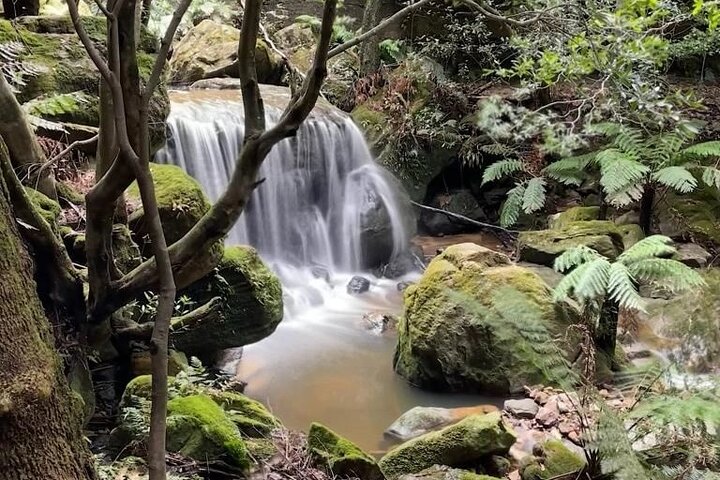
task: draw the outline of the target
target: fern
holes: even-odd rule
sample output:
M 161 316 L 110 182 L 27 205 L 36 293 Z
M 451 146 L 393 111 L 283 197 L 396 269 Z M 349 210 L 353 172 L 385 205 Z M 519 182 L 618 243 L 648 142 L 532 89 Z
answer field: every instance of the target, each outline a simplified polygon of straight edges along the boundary
M 597 425 L 595 445 L 601 457 L 603 473 L 617 480 L 648 480 L 652 478 L 634 451 L 626 430 L 620 418 L 606 407 L 602 407 Z
M 640 281 L 654 283 L 658 284 L 675 292 L 691 289 L 697 287 L 705 286 L 705 282 L 697 271 L 673 259 L 657 258 L 651 258 L 629 264 L 628 267 L 632 275 Z
M 637 290 L 636 283 L 632 275 L 627 266 L 620 262 L 614 262 L 610 268 L 607 289 L 609 297 L 614 301 L 622 308 L 626 309 L 644 311 L 644 302 Z
M 645 418 L 656 425 L 665 426 L 671 425 L 675 427 L 688 428 L 715 429 L 720 426 L 720 397 L 710 392 L 686 393 L 679 395 L 662 395 L 654 396 L 638 404 L 629 414 L 628 418 Z
M 503 227 L 513 226 L 517 221 L 520 215 L 525 193 L 525 186 L 522 184 L 518 184 L 508 192 L 506 200 L 501 209 L 500 216 L 500 222 Z
M 555 270 L 562 273 L 582 264 L 587 263 L 600 257 L 600 254 L 594 250 L 584 245 L 581 245 L 575 248 L 569 249 L 564 252 L 555 260 L 554 265 Z
M 683 154 L 688 156 L 703 157 L 720 157 L 720 141 L 710 141 L 690 146 L 682 151 Z
M 527 183 L 523 197 L 522 209 L 525 213 L 530 214 L 539 210 L 544 206 L 546 198 L 545 183 L 545 179 L 541 177 L 534 177 Z
M 652 178 L 659 183 L 674 189 L 681 193 L 688 193 L 693 191 L 697 186 L 697 180 L 686 168 L 679 166 L 670 166 L 661 169 L 653 173 Z
M 650 171 L 649 167 L 639 162 L 635 157 L 615 148 L 610 148 L 597 153 L 597 160 L 600 165 L 601 171 L 601 175 L 600 184 L 609 195 L 615 195 L 624 193 L 632 190 Z
M 611 143 L 627 155 L 636 161 L 639 161 L 648 148 L 645 142 L 643 133 L 639 130 L 627 127 L 621 126 Z
M 703 167 L 702 179 L 705 184 L 712 187 L 720 189 L 720 169 L 713 167 Z
M 517 172 L 524 170 L 524 165 L 522 161 L 514 159 L 509 159 L 496 162 L 487 167 L 484 172 L 482 182 L 483 185 L 489 182 L 499 180 Z
M 581 185 L 584 174 L 584 170 L 595 160 L 597 152 L 591 152 L 583 155 L 568 157 L 556 161 L 545 167 L 544 172 L 550 177 L 566 185 Z
M 636 243 L 630 248 L 619 256 L 618 260 L 622 262 L 629 263 L 640 260 L 658 257 L 669 257 L 675 254 L 677 251 L 673 245 L 673 241 L 668 237 L 660 235 L 652 235 L 641 240 Z

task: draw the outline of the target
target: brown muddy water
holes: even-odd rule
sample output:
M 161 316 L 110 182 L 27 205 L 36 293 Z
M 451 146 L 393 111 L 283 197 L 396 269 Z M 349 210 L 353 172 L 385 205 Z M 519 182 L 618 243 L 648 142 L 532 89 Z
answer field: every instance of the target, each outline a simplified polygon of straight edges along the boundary
M 368 451 L 376 453 L 386 450 L 392 443 L 383 437 L 383 432 L 401 414 L 415 406 L 457 407 L 484 404 L 499 404 L 501 400 L 479 395 L 443 394 L 423 391 L 412 387 L 394 373 L 392 365 L 396 335 L 372 333 L 363 326 L 363 315 L 373 311 L 396 315 L 402 310 L 402 297 L 396 288 L 396 281 L 365 276 L 373 282 L 370 291 L 357 297 L 349 295 L 344 290 L 350 275 L 334 274 L 330 286 L 302 271 L 280 272 L 286 295 L 286 316 L 275 333 L 259 343 L 246 347 L 237 368 L 238 377 L 248 382 L 246 393 L 267 405 L 289 428 L 307 431 L 312 421 L 318 421 L 337 431 Z

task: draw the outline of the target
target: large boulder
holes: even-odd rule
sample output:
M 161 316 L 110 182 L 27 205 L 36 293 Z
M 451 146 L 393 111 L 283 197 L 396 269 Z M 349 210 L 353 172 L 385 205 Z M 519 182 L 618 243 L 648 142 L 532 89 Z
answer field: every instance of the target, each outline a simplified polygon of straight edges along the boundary
M 594 249 L 603 255 L 611 259 L 615 258 L 623 251 L 624 245 L 623 235 L 613 222 L 607 221 L 594 220 L 563 223 L 560 228 L 554 229 L 521 232 L 518 237 L 518 258 L 522 261 L 552 266 L 555 259 L 568 249 L 581 245 L 587 246 Z
M 680 195 L 670 192 L 657 208 L 656 215 L 659 220 L 660 233 L 678 239 L 700 241 L 716 247 L 720 245 L 720 190 L 703 185 L 692 193 Z
M 469 190 L 460 190 L 460 191 L 436 195 L 430 204 L 434 208 L 473 219 L 486 220 L 479 204 L 477 200 Z M 439 212 L 429 211 L 423 210 L 420 216 L 421 227 L 424 232 L 431 235 L 446 235 L 464 232 L 468 230 L 468 222 L 459 219 Z
M 560 230 L 569 224 L 580 221 L 590 221 L 599 219 L 601 210 L 599 206 L 576 206 L 550 216 L 548 219 L 548 227 L 552 229 Z
M 487 309 L 489 315 L 494 307 L 494 296 L 501 288 L 512 288 L 522 294 L 537 307 L 547 328 L 552 332 L 562 333 L 572 319 L 570 308 L 553 302 L 552 292 L 540 276 L 529 270 L 512 264 L 509 258 L 505 255 L 471 243 L 450 246 L 431 262 L 419 282 L 405 290 L 403 315 L 398 326 L 398 340 L 395 356 L 395 370 L 412 384 L 429 389 L 451 391 L 492 391 L 502 393 L 516 390 L 529 383 L 548 383 L 548 379 L 533 365 L 519 365 L 515 359 L 513 342 L 500 342 L 494 335 L 482 309 Z M 481 309 L 465 309 L 465 302 L 477 302 Z
M 546 480 L 562 478 L 576 478 L 578 474 L 585 465 L 585 460 L 565 446 L 561 440 L 549 440 L 544 443 L 537 446 L 535 457 L 525 461 L 520 470 L 522 480 Z
M 385 435 L 402 441 L 406 441 L 456 422 L 470 415 L 489 413 L 499 409 L 491 405 L 479 405 L 472 407 L 448 408 L 416 406 L 403 414 L 386 429 Z
M 384 478 L 375 460 L 356 445 L 323 425 L 318 423 L 312 423 L 307 437 L 309 453 L 316 463 L 326 468 L 335 475 L 343 477 L 356 477 L 365 480 L 380 480 Z
M 237 53 L 240 31 L 233 27 L 210 20 L 204 20 L 189 30 L 176 46 L 170 64 L 172 83 L 188 84 L 199 80 L 220 77 L 237 77 L 239 73 Z M 275 52 L 262 40 L 258 38 L 255 53 L 258 81 L 262 83 L 279 84 L 284 70 L 282 58 Z
M 229 419 L 224 410 L 207 395 L 198 394 L 185 397 L 178 397 L 168 402 L 168 417 L 167 426 L 168 450 L 180 453 L 185 456 L 201 461 L 217 459 L 225 459 L 231 463 L 242 468 L 248 468 L 251 464 L 245 444 L 242 439 L 238 427 Z
M 456 469 L 446 466 L 436 465 L 415 474 L 404 475 L 398 480 L 500 480 L 499 478 L 486 475 L 477 474 L 466 470 Z
M 150 167 L 154 182 L 157 202 L 166 242 L 170 245 L 183 237 L 200 219 L 210 208 L 210 203 L 198 182 L 178 166 L 163 164 L 151 164 Z M 222 241 L 218 241 L 210 249 L 200 252 L 189 262 L 181 267 L 176 273 L 176 283 L 179 289 L 185 287 L 205 276 L 210 271 L 217 266 L 222 256 Z M 134 209 L 129 218 L 129 224 L 136 241 L 140 247 L 143 256 L 150 257 L 153 253 L 149 235 L 149 225 L 145 218 L 144 210 L 142 206 L 137 182 L 133 182 L 127 191 L 128 204 Z
M 256 342 L 273 333 L 283 316 L 283 306 L 281 285 L 278 279 L 262 261 L 254 248 L 247 246 L 233 246 L 224 248 L 223 256 L 215 272 L 195 283 L 180 293 L 193 300 L 198 307 L 207 303 L 216 298 L 221 299 L 212 303 L 215 309 L 199 322 L 186 321 L 185 317 L 177 317 L 172 323 L 171 341 L 175 347 L 182 351 L 206 360 L 210 359 L 220 350 L 242 346 Z
M 379 462 L 380 468 L 388 480 L 395 480 L 406 474 L 418 473 L 434 465 L 461 466 L 481 461 L 493 455 L 502 455 L 507 453 L 516 440 L 516 436 L 510 427 L 504 423 L 499 412 L 483 415 L 470 416 L 458 423 L 436 432 L 429 433 L 405 443 L 389 451 Z
M 242 434 L 252 438 L 263 438 L 268 437 L 273 430 L 281 426 L 281 422 L 273 415 L 272 415 L 264 405 L 259 402 L 239 393 L 228 391 L 218 391 L 214 390 L 208 393 L 211 398 L 226 411 L 228 418 L 238 427 Z

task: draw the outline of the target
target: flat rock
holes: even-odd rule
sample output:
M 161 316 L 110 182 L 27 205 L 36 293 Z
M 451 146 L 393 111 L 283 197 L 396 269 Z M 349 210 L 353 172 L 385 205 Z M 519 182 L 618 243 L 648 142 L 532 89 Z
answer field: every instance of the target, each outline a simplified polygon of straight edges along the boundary
M 525 418 L 530 419 L 535 417 L 539 410 L 539 407 L 534 400 L 528 398 L 524 399 L 514 399 L 505 401 L 503 409 L 515 417 L 520 418 Z
M 403 414 L 384 432 L 386 436 L 404 441 L 411 439 L 456 422 L 471 415 L 488 413 L 499 410 L 492 405 L 479 405 L 477 406 L 449 409 L 437 407 L 414 407 Z
M 706 266 L 711 256 L 709 252 L 699 245 L 691 243 L 677 245 L 677 250 L 676 259 L 688 266 L 695 268 L 702 268 Z

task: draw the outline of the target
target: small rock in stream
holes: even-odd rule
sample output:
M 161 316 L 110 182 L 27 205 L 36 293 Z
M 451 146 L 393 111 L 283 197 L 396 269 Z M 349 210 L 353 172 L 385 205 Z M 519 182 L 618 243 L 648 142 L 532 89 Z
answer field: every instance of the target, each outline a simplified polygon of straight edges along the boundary
M 347 285 L 347 293 L 352 295 L 356 295 L 364 293 L 370 290 L 370 281 L 364 277 L 358 276 L 354 276 Z
M 504 410 L 517 418 L 524 418 L 531 419 L 535 417 L 539 410 L 539 407 L 534 400 L 528 398 L 524 399 L 516 399 L 506 400 L 504 403 Z

